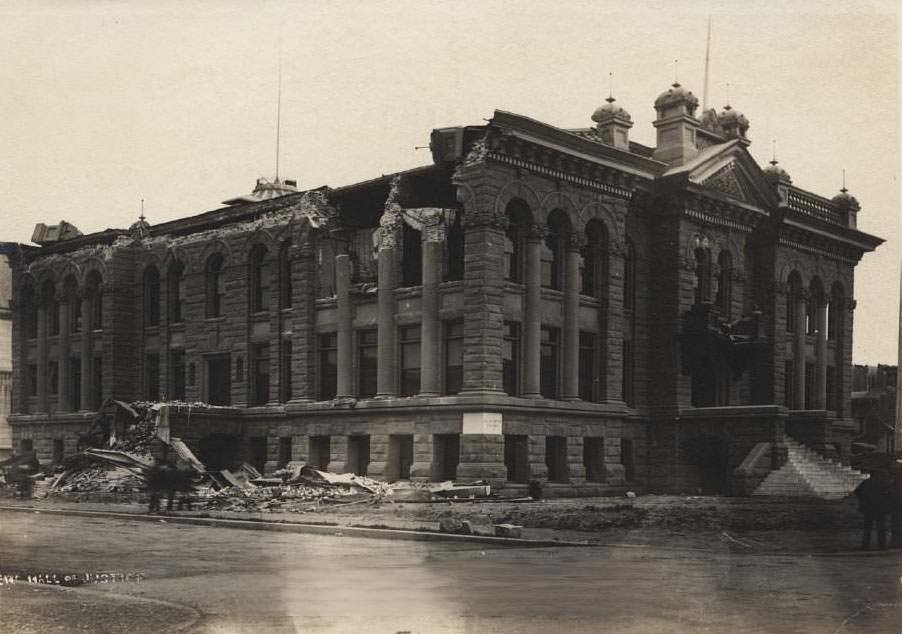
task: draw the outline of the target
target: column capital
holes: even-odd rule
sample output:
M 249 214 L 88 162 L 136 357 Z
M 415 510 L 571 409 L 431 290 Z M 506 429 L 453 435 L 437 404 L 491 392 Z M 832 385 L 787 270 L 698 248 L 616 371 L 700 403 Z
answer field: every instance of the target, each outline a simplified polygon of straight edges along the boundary
M 485 227 L 503 230 L 507 229 L 509 225 L 509 219 L 505 214 L 496 212 L 495 210 L 484 208 L 470 209 L 465 211 L 463 219 L 465 228 Z
M 528 240 L 537 241 L 543 240 L 548 235 L 548 229 L 547 225 L 540 223 L 528 223 L 526 226 L 526 236 Z
M 576 231 L 572 231 L 566 235 L 566 250 L 573 252 L 579 252 L 585 245 L 587 241 L 584 234 Z

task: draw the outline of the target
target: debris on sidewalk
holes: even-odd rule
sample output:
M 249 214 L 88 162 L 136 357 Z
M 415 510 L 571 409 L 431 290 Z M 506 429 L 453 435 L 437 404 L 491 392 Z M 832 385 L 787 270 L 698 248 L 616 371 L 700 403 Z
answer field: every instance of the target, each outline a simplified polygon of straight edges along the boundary
M 496 524 L 494 527 L 496 537 L 521 538 L 522 530 L 522 526 L 510 524 Z

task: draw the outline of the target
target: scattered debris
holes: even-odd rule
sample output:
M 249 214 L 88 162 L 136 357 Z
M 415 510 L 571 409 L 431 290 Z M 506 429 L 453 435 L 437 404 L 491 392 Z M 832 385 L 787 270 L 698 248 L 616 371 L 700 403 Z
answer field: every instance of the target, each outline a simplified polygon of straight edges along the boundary
M 522 531 L 522 526 L 510 524 L 494 524 L 495 536 L 499 537 L 520 538 Z

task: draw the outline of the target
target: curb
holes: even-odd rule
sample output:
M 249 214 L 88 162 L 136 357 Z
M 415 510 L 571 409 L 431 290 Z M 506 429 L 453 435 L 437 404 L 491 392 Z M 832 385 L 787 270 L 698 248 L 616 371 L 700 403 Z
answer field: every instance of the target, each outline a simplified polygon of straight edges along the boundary
M 0 505 L 0 511 L 8 511 L 37 514 L 116 519 L 136 521 L 229 528 L 335 536 L 413 541 L 444 541 L 478 545 L 529 548 L 564 547 L 594 547 L 594 545 L 584 542 L 508 538 L 491 536 L 446 534 L 432 531 L 422 531 L 403 529 L 358 527 L 287 522 L 275 522 L 169 515 L 165 516 L 107 511 L 95 511 L 68 509 L 41 509 L 32 507 Z

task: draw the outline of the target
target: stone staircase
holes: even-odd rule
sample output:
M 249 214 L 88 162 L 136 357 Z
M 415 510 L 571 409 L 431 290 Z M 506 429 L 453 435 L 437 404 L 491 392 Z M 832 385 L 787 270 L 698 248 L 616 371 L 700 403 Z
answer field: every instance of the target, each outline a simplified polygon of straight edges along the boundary
M 763 495 L 801 497 L 816 497 L 824 499 L 840 499 L 851 494 L 859 483 L 868 477 L 860 472 L 838 462 L 824 457 L 787 436 L 785 442 L 787 449 L 787 461 L 780 469 L 770 472 L 752 494 L 758 496 Z

